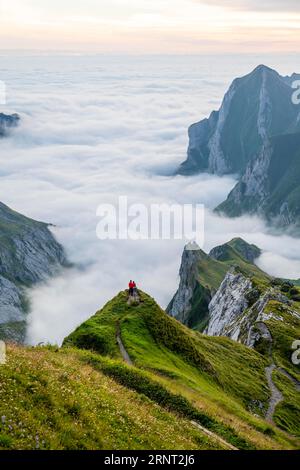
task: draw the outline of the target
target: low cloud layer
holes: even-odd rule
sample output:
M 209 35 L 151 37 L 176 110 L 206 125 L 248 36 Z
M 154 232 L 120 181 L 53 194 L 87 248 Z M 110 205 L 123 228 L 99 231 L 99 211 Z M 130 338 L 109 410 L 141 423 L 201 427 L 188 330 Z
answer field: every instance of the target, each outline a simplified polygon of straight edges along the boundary
M 264 223 L 256 218 L 244 217 L 238 220 L 220 219 L 212 212 L 212 208 L 222 201 L 235 183 L 234 178 L 202 175 L 189 178 L 169 176 L 185 156 L 187 144 L 187 127 L 217 108 L 231 80 L 255 67 L 258 58 L 237 61 L 226 58 L 217 63 L 207 58 L 126 58 L 106 58 L 100 57 L 44 58 L 33 57 L 19 61 L 3 58 L 4 79 L 8 85 L 9 95 L 7 111 L 18 111 L 22 116 L 22 124 L 12 137 L 1 143 L 1 185 L 0 200 L 28 216 L 55 224 L 54 233 L 65 247 L 69 257 L 78 267 L 63 273 L 46 284 L 30 290 L 31 312 L 28 318 L 28 342 L 35 344 L 42 341 L 58 343 L 81 322 L 90 316 L 126 285 L 131 277 L 165 308 L 178 286 L 178 273 L 184 241 L 99 241 L 96 236 L 96 207 L 102 203 L 115 203 L 119 195 L 127 195 L 130 202 L 148 205 L 152 203 L 202 203 L 206 207 L 204 247 L 206 251 L 236 236 L 241 236 L 266 251 L 260 261 L 263 268 L 277 276 L 296 277 L 300 256 L 300 241 L 270 235 Z M 291 73 L 294 65 L 285 59 L 283 73 Z

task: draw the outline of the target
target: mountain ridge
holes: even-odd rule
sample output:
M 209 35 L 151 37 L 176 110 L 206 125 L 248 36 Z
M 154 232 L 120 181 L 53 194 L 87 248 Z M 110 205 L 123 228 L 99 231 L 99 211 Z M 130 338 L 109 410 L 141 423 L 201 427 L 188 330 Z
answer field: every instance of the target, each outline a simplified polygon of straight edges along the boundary
M 238 182 L 225 201 L 217 207 L 216 211 L 231 217 L 237 217 L 245 213 L 258 214 L 283 229 L 294 227 L 295 233 L 299 233 L 300 221 L 299 194 L 300 180 L 298 146 L 295 150 L 295 140 L 299 140 L 300 130 L 300 108 L 291 101 L 293 93 L 292 82 L 299 76 L 295 74 L 290 77 L 282 77 L 274 70 L 261 64 L 249 74 L 234 80 L 225 95 L 219 110 L 211 113 L 210 117 L 190 126 L 189 131 L 189 143 L 186 160 L 181 164 L 175 173 L 187 176 L 193 174 L 204 172 L 221 175 L 228 174 L 238 174 Z M 286 183 L 291 180 L 291 187 Z
M 19 342 L 25 341 L 26 329 L 26 315 L 29 307 L 26 293 L 26 289 L 57 274 L 59 270 L 69 265 L 68 264 L 63 248 L 55 239 L 49 229 L 49 224 L 35 221 L 12 210 L 7 206 L 0 202 L 0 319 L 0 340 L 12 339 Z
M 300 443 L 296 437 L 288 434 L 284 421 L 275 416 L 276 423 L 266 421 L 266 415 L 270 407 L 271 394 L 265 372 L 269 360 L 262 354 L 228 338 L 207 336 L 191 330 L 165 313 L 152 297 L 139 290 L 139 302 L 128 302 L 128 291 L 122 291 L 104 305 L 96 314 L 80 325 L 65 339 L 62 347 L 53 346 L 25 347 L 8 344 L 6 366 L 0 368 L 0 379 L 4 386 L 0 388 L 0 407 L 1 421 L 0 448 L 29 449 L 156 449 L 164 447 L 171 449 L 297 449 Z M 117 340 L 119 336 L 131 360 L 129 365 L 124 359 Z M 288 404 L 288 398 L 284 392 L 282 406 Z M 288 432 L 293 433 L 297 425 L 292 423 Z M 9 394 L 9 407 L 3 398 Z

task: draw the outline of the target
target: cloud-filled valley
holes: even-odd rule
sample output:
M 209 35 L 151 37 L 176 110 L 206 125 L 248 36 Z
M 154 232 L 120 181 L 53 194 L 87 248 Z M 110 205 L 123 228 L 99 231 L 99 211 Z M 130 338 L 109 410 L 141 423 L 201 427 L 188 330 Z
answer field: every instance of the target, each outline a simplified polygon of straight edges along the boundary
M 131 203 L 202 203 L 206 206 L 205 229 L 205 251 L 238 235 L 264 249 L 259 265 L 271 274 L 284 277 L 300 277 L 300 241 L 289 237 L 272 235 L 259 218 L 220 219 L 211 210 L 223 200 L 235 183 L 235 178 L 204 175 L 189 177 L 171 176 L 173 170 L 184 159 L 187 145 L 187 129 L 190 124 L 208 115 L 212 109 L 217 109 L 232 78 L 244 74 L 257 64 L 257 58 L 236 61 L 222 59 L 218 65 L 204 58 L 170 58 L 127 59 L 76 56 L 69 58 L 26 57 L 15 65 L 12 59 L 2 57 L 2 79 L 6 82 L 8 90 L 7 111 L 16 111 L 21 115 L 22 125 L 5 141 L 1 142 L 1 184 L 0 201 L 33 218 L 54 224 L 53 232 L 66 249 L 69 259 L 77 265 L 44 285 L 36 287 L 30 291 L 31 309 L 28 319 L 28 342 L 35 343 L 42 341 L 59 342 L 77 325 L 92 314 L 120 290 L 125 288 L 130 277 L 135 279 L 140 287 L 154 297 L 164 308 L 177 288 L 179 267 L 184 241 L 99 241 L 96 236 L 96 210 L 99 203 L 116 202 L 119 195 L 127 195 Z M 292 57 L 289 64 L 286 58 L 284 74 L 297 71 Z M 119 73 L 122 68 L 122 80 Z

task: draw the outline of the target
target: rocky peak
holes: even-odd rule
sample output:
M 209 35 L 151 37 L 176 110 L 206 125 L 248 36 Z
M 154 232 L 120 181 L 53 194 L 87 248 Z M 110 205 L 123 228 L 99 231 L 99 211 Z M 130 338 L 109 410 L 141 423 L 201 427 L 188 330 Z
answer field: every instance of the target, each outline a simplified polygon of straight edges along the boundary
M 233 271 L 229 271 L 226 276 L 217 292 L 209 304 L 209 322 L 205 332 L 207 335 L 214 336 L 228 336 L 234 339 L 238 339 L 240 330 L 237 321 L 248 306 L 248 302 L 246 294 L 252 287 L 251 281 L 240 273 Z
M 191 309 L 191 302 L 197 282 L 199 266 L 200 262 L 209 256 L 199 248 L 195 250 L 195 245 L 188 244 L 184 249 L 181 262 L 180 271 L 179 269 L 180 282 L 178 290 L 167 308 L 168 313 L 183 323 L 187 323 L 188 316 Z
M 18 341 L 24 340 L 25 334 L 25 323 L 27 308 L 25 289 L 54 275 L 63 267 L 68 265 L 62 246 L 57 242 L 46 224 L 32 220 L 12 210 L 0 202 L 0 230 L 1 234 L 0 243 L 0 339 L 12 339 Z
M 299 145 L 297 152 L 293 147 L 294 138 L 300 131 L 300 108 L 294 104 L 292 98 L 293 93 L 292 82 L 300 77 L 297 73 L 289 77 L 283 77 L 274 70 L 264 65 L 259 65 L 250 73 L 233 81 L 226 94 L 218 111 L 213 111 L 209 117 L 191 126 L 189 132 L 189 143 L 186 160 L 180 166 L 177 173 L 187 175 L 199 172 L 207 172 L 221 175 L 231 173 L 237 174 L 239 178 L 237 185 L 230 193 L 227 200 L 218 207 L 217 211 L 236 217 L 246 213 L 254 213 L 265 217 L 284 227 L 300 224 L 299 199 L 298 189 L 300 180 L 299 167 Z M 292 180 L 293 186 L 288 193 L 287 189 Z M 287 138 L 284 146 L 283 138 Z
M 0 113 L 0 137 L 4 137 L 10 129 L 15 127 L 19 124 L 20 118 L 18 114 L 7 115 L 2 113 Z
M 220 261 L 224 261 L 232 257 L 232 249 L 234 250 L 241 256 L 246 260 L 254 264 L 255 259 L 261 255 L 261 250 L 255 245 L 247 243 L 246 241 L 240 238 L 234 238 L 229 242 L 214 248 L 210 251 L 209 256 L 216 260 Z

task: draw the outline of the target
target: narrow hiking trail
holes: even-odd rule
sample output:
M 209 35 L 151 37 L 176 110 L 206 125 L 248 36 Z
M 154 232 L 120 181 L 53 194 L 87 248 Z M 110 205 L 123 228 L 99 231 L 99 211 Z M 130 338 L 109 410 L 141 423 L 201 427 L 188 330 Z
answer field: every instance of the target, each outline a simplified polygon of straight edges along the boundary
M 231 444 L 226 441 L 218 435 L 204 427 L 197 422 L 191 420 L 191 424 L 196 427 L 204 434 L 210 437 L 221 444 L 229 450 L 240 450 Z M 132 366 L 134 365 L 122 341 L 121 337 L 120 322 L 118 321 L 116 325 L 116 338 L 122 358 L 128 365 Z M 139 304 L 140 299 L 135 297 L 135 298 L 130 299 L 130 296 L 127 302 L 129 306 L 134 302 L 138 301 Z
M 132 366 L 134 364 L 133 363 L 122 341 L 121 336 L 120 326 L 120 322 L 118 321 L 116 325 L 116 338 L 122 358 L 128 365 Z M 136 295 L 129 295 L 127 302 L 127 306 L 128 304 L 130 306 L 134 304 L 137 305 L 140 303 L 140 298 L 138 294 L 134 294 Z
M 218 435 L 207 429 L 201 425 L 197 422 L 193 421 L 190 422 L 196 427 L 204 434 L 208 436 L 221 444 L 225 447 L 230 450 L 240 450 L 226 441 Z M 121 339 L 120 329 L 120 325 L 119 322 L 117 323 L 116 336 L 117 342 L 119 346 L 120 352 L 124 361 L 129 365 L 132 366 L 134 365 L 128 353 L 125 348 Z
M 216 434 L 204 427 L 197 422 L 193 421 L 191 421 L 191 423 L 205 434 L 213 439 L 217 441 L 229 450 L 233 450 L 238 451 L 239 449 L 235 447 Z
M 284 398 L 282 392 L 278 389 L 273 380 L 272 376 L 274 371 L 276 370 L 285 375 L 288 379 L 292 381 L 295 386 L 298 392 L 300 389 L 300 383 L 293 377 L 283 368 L 276 366 L 276 365 L 273 359 L 273 339 L 269 329 L 265 323 L 259 322 L 257 325 L 263 334 L 268 338 L 269 342 L 269 355 L 271 362 L 269 366 L 265 368 L 265 373 L 268 385 L 271 392 L 268 409 L 265 417 L 267 421 L 276 426 L 273 419 L 274 414 L 277 406 Z
M 274 361 L 271 365 L 266 368 L 265 369 L 266 376 L 268 384 L 269 387 L 271 392 L 271 396 L 269 402 L 269 406 L 266 415 L 266 420 L 274 424 L 273 418 L 275 411 L 277 405 L 283 400 L 283 396 L 279 389 L 276 386 L 273 381 L 272 377 L 273 371 L 277 369 L 276 364 L 275 366 Z
M 116 329 L 116 339 L 123 359 L 128 365 L 132 366 L 133 364 L 133 363 L 127 351 L 126 350 L 121 338 L 120 329 L 120 325 L 118 321 Z

